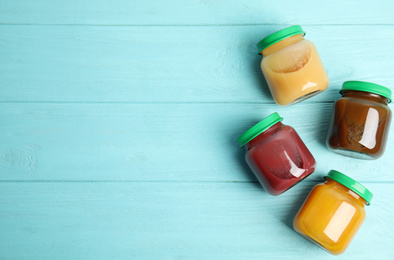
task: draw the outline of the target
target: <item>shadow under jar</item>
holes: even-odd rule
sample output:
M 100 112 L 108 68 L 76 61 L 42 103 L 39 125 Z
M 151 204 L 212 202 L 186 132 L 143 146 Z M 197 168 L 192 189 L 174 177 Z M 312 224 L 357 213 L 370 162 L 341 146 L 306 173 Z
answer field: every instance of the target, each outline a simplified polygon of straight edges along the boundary
M 382 156 L 384 152 L 388 136 L 391 117 L 391 111 L 388 105 L 391 101 L 391 90 L 387 88 L 377 84 L 359 81 L 349 81 L 344 83 L 340 92 L 343 96 L 335 102 L 332 114 L 330 126 L 327 138 L 327 146 L 330 150 L 343 155 L 361 159 L 376 159 Z
M 282 106 L 293 104 L 304 100 L 322 92 L 328 87 L 329 80 L 326 72 L 316 48 L 312 42 L 304 38 L 305 33 L 300 25 L 295 25 L 276 32 L 266 37 L 257 44 L 259 54 L 263 55 L 261 63 L 261 68 L 275 102 Z
M 314 172 L 316 165 L 315 159 L 312 155 L 295 130 L 291 127 L 280 123 L 284 119 L 277 113 L 273 113 L 248 130 L 237 139 L 241 147 L 245 147 L 246 152 L 245 157 L 247 163 L 265 190 L 272 195 L 279 195 L 287 190 Z

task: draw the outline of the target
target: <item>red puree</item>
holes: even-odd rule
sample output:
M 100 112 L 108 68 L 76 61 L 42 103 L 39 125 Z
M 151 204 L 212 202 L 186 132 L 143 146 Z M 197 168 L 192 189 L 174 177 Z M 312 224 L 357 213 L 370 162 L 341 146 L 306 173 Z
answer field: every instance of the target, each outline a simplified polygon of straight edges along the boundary
M 272 195 L 278 195 L 284 192 L 315 171 L 316 164 L 315 159 L 296 132 L 292 127 L 274 121 L 274 124 L 250 140 L 245 144 L 246 152 L 245 158 L 248 164 L 263 187 Z M 265 127 L 270 126 L 266 124 Z

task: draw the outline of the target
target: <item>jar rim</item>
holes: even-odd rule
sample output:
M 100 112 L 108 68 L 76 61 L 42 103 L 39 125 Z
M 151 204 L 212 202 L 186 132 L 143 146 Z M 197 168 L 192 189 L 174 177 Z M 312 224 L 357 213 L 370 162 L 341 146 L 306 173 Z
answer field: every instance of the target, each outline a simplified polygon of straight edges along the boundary
M 303 35 L 307 34 L 305 32 L 300 25 L 294 25 L 280 30 L 271 34 L 264 38 L 259 42 L 256 45 L 258 49 L 258 53 L 260 54 L 263 50 L 272 45 L 282 40 L 287 38 L 298 34 L 303 34 Z
M 373 196 L 372 192 L 368 190 L 368 189 L 358 182 L 346 175 L 342 173 L 335 170 L 330 170 L 329 174 L 323 177 L 326 179 L 329 178 L 339 183 L 348 188 L 360 196 L 365 200 L 367 205 L 370 205 L 371 199 L 372 201 Z
M 247 144 L 247 143 L 272 126 L 279 122 L 283 120 L 283 118 L 276 112 L 275 112 L 265 118 L 258 123 L 253 126 L 248 130 L 241 135 L 238 139 L 238 141 L 240 145 L 240 147 L 242 147 Z
M 359 91 L 372 93 L 375 94 L 382 96 L 388 99 L 389 104 L 392 100 L 391 95 L 392 97 L 392 91 L 388 88 L 378 84 L 368 82 L 360 81 L 346 81 L 345 83 L 344 81 L 342 88 L 339 92 L 342 94 L 346 91 L 349 90 Z

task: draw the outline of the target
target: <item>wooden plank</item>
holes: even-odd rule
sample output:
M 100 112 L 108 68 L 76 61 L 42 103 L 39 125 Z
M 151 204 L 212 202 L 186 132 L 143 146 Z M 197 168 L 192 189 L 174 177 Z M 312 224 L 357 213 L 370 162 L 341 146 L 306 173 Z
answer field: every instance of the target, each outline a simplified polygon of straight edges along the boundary
M 27 103 L 15 104 L 2 103 L 0 107 L 0 131 L 2 135 L 0 144 L 0 180 L 120 180 L 143 181 L 256 181 L 243 160 L 243 150 L 239 148 L 236 140 L 239 135 L 266 116 L 277 111 L 285 118 L 284 123 L 293 126 L 298 132 L 316 158 L 318 165 L 316 173 L 309 178 L 317 181 L 332 168 L 349 174 L 361 181 L 394 181 L 392 153 L 394 155 L 394 135 L 389 136 L 388 147 L 384 156 L 377 161 L 359 160 L 335 154 L 327 150 L 324 143 L 332 107 L 331 103 L 300 103 L 289 109 L 270 104 L 169 104 L 31 104 Z
M 0 101 L 5 102 L 198 102 L 273 102 L 259 67 L 261 56 L 256 54 L 255 43 L 263 36 L 275 30 L 280 26 L 255 26 L 171 27 L 118 27 L 52 26 L 0 26 L 0 56 L 2 60 L 0 64 Z M 338 90 L 343 82 L 349 80 L 362 80 L 376 82 L 392 88 L 393 84 L 392 75 L 393 60 L 386 58 L 394 55 L 393 47 L 394 41 L 393 26 L 306 26 L 307 37 L 314 42 L 318 48 L 331 81 L 328 91 L 304 102 L 332 101 L 338 98 Z
M 312 0 L 305 0 L 301 2 L 286 0 L 263 2 L 256 0 L 246 0 L 241 2 L 233 0 L 226 1 L 192 0 L 179 1 L 173 0 L 164 1 L 156 0 L 149 1 L 103 0 L 99 1 L 89 0 L 80 1 L 76 0 L 64 1 L 56 0 L 48 2 L 44 0 L 30 1 L 11 1 L 1 0 L 0 5 L 0 23 L 56 24 L 92 24 L 111 25 L 128 24 L 149 25 L 153 24 L 166 25 L 190 25 L 201 24 L 205 25 L 232 24 L 272 24 L 276 23 L 295 24 L 382 24 L 394 24 L 392 13 L 393 4 L 390 0 L 367 1 L 360 1 L 356 4 L 352 1 L 342 1 L 338 0 L 321 2 L 317 3 Z
M 5 259 L 35 258 L 40 259 L 217 259 L 326 259 L 332 259 L 332 256 L 298 235 L 290 226 L 293 218 L 314 183 L 304 183 L 278 197 L 270 196 L 254 183 L 0 183 L 0 258 Z M 355 258 L 362 259 L 389 259 L 394 253 L 394 248 L 390 245 L 394 238 L 394 226 L 392 220 L 394 184 L 368 183 L 368 187 L 374 191 L 375 197 L 371 206 L 366 208 L 367 218 L 346 253 L 336 258 L 343 259 Z

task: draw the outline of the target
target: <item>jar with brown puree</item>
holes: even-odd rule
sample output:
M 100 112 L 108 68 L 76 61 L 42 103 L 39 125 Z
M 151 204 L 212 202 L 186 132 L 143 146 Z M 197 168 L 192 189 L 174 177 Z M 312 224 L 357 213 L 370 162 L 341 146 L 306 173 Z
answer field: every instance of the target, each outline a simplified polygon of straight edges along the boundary
M 391 111 L 388 105 L 391 101 L 391 90 L 383 86 L 377 84 L 359 81 L 349 81 L 344 83 L 340 92 L 342 96 L 334 105 L 330 127 L 327 139 L 327 145 L 329 149 L 337 153 L 348 156 L 361 159 L 376 159 L 383 155 L 385 148 L 388 135 L 391 117 Z

